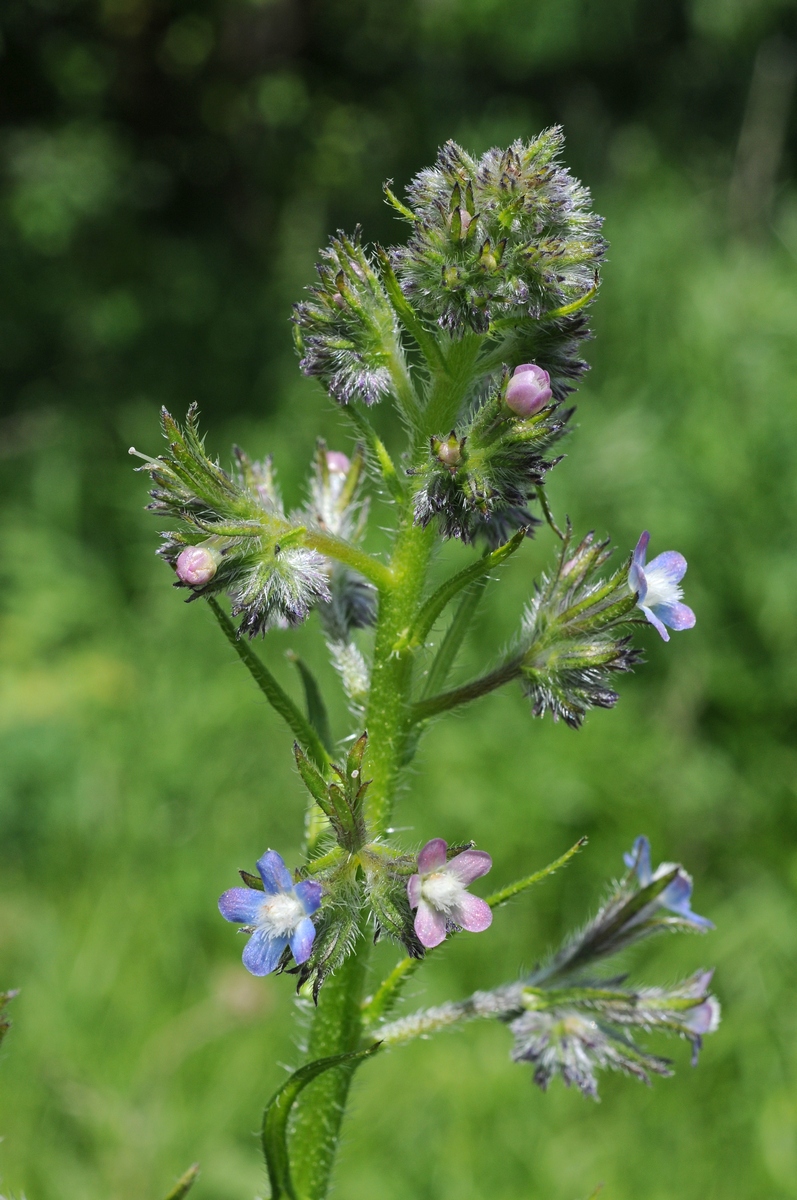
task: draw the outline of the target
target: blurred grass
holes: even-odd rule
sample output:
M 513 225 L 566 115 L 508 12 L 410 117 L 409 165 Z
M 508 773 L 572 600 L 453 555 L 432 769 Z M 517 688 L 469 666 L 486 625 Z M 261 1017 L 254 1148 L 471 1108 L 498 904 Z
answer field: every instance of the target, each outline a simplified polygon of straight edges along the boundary
M 473 837 L 493 854 L 495 885 L 547 862 L 586 832 L 591 843 L 567 870 L 500 913 L 488 937 L 459 939 L 425 969 L 413 995 L 422 1004 L 511 978 L 589 911 L 635 835 L 646 831 L 658 858 L 682 860 L 696 875 L 696 907 L 719 927 L 708 939 L 661 941 L 631 960 L 634 973 L 656 983 L 714 962 L 726 1019 L 692 1072 L 686 1047 L 674 1047 L 679 1074 L 648 1088 L 605 1076 L 599 1106 L 556 1085 L 544 1097 L 508 1058 L 509 1038 L 502 1028 L 472 1028 L 380 1057 L 360 1072 L 342 1152 L 335 1193 L 349 1200 L 520 1200 L 577 1200 L 604 1180 L 606 1200 L 724 1200 L 797 1197 L 797 1094 L 795 1090 L 797 659 L 797 369 L 794 210 L 782 199 L 779 244 L 734 245 L 718 232 L 717 199 L 647 155 L 631 156 L 596 196 L 612 247 L 596 318 L 593 371 L 579 397 L 579 429 L 551 486 L 556 512 L 613 537 L 624 553 L 644 527 L 653 532 L 652 553 L 676 546 L 688 557 L 687 598 L 698 612 L 697 628 L 665 645 L 645 636 L 648 664 L 625 683 L 617 710 L 593 714 L 580 734 L 531 719 L 519 692 L 503 693 L 432 729 L 397 818 L 410 839 Z M 101 423 L 56 412 L 20 430 L 8 468 L 0 532 L 3 593 L 0 633 L 0 986 L 22 988 L 0 1059 L 0 1177 L 4 1192 L 34 1200 L 155 1200 L 195 1158 L 203 1164 L 196 1200 L 237 1200 L 267 1193 L 254 1133 L 262 1104 L 295 1060 L 290 979 L 251 980 L 239 965 L 240 943 L 216 913 L 215 898 L 268 844 L 294 856 L 301 838 L 302 802 L 285 732 L 259 698 L 200 604 L 185 609 L 154 556 L 155 528 L 141 509 L 145 487 L 123 452 L 131 441 L 150 453 L 157 449 L 155 406 L 145 401 L 121 406 Z M 216 420 L 209 441 L 224 456 L 233 436 L 253 452 L 274 450 L 289 500 L 297 500 L 316 431 L 344 446 L 342 420 L 298 374 L 285 382 L 270 420 Z M 504 571 L 474 630 L 462 666 L 472 668 L 506 639 L 553 542 L 546 532 Z M 335 691 L 313 622 L 295 634 L 271 633 L 262 652 L 289 686 L 296 687 L 283 651 L 295 645 Z M 85 507 L 99 493 L 115 519 L 106 532 L 93 526 Z M 380 946 L 376 965 L 387 970 L 394 952 Z M 345 730 L 340 701 L 332 705 L 336 732 Z

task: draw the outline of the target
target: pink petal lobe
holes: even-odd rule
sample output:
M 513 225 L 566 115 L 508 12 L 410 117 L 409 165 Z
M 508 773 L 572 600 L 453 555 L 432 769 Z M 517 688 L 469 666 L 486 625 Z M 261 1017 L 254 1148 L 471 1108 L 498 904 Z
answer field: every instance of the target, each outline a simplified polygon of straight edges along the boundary
M 429 949 L 434 948 L 445 940 L 446 934 L 446 923 L 444 914 L 432 908 L 425 900 L 420 900 L 414 924 L 415 931 L 422 944 Z
M 416 873 L 412 875 L 408 881 L 407 890 L 410 907 L 413 909 L 417 908 L 421 899 L 421 875 Z
M 466 892 L 452 910 L 451 915 L 453 920 L 464 929 L 471 932 L 481 932 L 485 930 L 491 925 L 493 917 L 492 911 L 485 901 Z
M 418 856 L 418 869 L 421 874 L 428 874 L 440 869 L 446 862 L 447 842 L 441 838 L 434 838 L 427 842 L 421 850 Z
M 453 875 L 465 886 L 489 872 L 492 867 L 492 860 L 490 855 L 484 851 L 474 850 L 467 850 L 456 856 L 448 862 L 447 869 Z

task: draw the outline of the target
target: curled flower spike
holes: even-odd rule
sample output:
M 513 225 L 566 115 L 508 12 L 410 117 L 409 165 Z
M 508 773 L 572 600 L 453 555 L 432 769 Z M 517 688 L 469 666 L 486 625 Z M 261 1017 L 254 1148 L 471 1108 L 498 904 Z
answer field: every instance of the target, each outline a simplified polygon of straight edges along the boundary
M 256 863 L 264 890 L 238 887 L 227 890 L 219 899 L 219 910 L 225 919 L 248 928 L 251 936 L 243 952 L 243 964 L 254 976 L 265 976 L 277 968 L 288 945 L 298 966 L 305 963 L 310 956 L 316 931 L 310 915 L 320 907 L 322 888 L 317 882 L 305 881 L 295 884 L 281 856 L 271 849 Z
M 692 878 L 682 867 L 678 866 L 678 873 L 672 881 L 657 898 L 658 906 L 666 908 L 689 922 L 706 929 L 713 929 L 714 925 L 710 920 L 692 912 L 690 906 L 693 884 Z M 651 867 L 650 846 L 649 840 L 644 836 L 639 836 L 636 840 L 630 853 L 623 854 L 625 865 L 636 873 L 640 887 L 645 888 L 651 883 L 672 871 L 678 865 L 671 863 L 661 863 L 654 872 Z
M 520 417 L 529 417 L 539 411 L 553 399 L 549 373 L 534 363 L 526 363 L 516 367 L 512 377 L 509 381 L 506 389 L 505 400 L 508 407 Z
M 634 552 L 628 578 L 631 590 L 637 593 L 637 605 L 664 640 L 670 641 L 666 626 L 675 631 L 692 628 L 696 621 L 695 613 L 680 600 L 683 594 L 680 583 L 687 570 L 687 562 L 680 553 L 673 551 L 662 552 L 645 567 L 646 550 L 650 539 L 650 533 L 646 531 L 641 535 Z
M 418 872 L 409 878 L 407 889 L 411 909 L 417 909 L 414 925 L 415 933 L 426 948 L 431 949 L 443 942 L 450 927 L 458 927 L 471 932 L 485 931 L 492 923 L 492 911 L 484 900 L 470 894 L 466 889 L 470 883 L 489 872 L 492 866 L 491 856 L 484 851 L 466 850 L 447 861 L 447 843 L 441 838 L 435 838 L 426 843 L 418 855 Z

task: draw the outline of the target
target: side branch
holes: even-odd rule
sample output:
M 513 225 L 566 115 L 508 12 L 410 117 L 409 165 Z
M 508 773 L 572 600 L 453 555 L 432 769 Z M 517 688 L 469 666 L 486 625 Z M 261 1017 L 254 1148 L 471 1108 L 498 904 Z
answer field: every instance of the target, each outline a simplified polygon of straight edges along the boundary
M 348 542 L 332 534 L 309 528 L 302 532 L 301 544 L 350 567 L 363 576 L 381 590 L 391 585 L 392 577 L 390 570 L 371 555 Z
M 238 636 L 233 624 L 213 597 L 208 597 L 208 604 L 229 642 L 250 673 L 267 700 L 286 722 L 300 744 L 314 760 L 319 768 L 325 772 L 329 766 L 329 760 L 325 747 L 315 730 L 269 670 L 254 653 L 248 643 Z
M 500 665 L 494 670 L 464 685 L 417 702 L 410 707 L 410 720 L 413 724 L 430 718 L 460 706 L 489 693 L 520 676 L 521 672 L 521 657 L 513 657 Z

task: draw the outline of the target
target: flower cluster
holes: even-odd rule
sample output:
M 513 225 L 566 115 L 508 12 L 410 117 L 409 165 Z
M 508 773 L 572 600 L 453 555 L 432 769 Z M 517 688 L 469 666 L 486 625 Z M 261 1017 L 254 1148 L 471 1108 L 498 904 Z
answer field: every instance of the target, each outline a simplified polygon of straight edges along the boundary
M 420 172 L 408 190 L 409 209 L 395 203 L 413 224 L 407 246 L 392 251 L 392 259 L 405 294 L 421 313 L 453 332 L 511 326 L 519 339 L 535 340 L 533 357 L 552 373 L 555 395 L 563 395 L 585 367 L 573 351 L 588 331 L 581 315 L 559 314 L 590 297 L 596 285 L 596 272 L 605 248 L 599 232 L 601 220 L 589 211 L 590 195 L 558 162 L 563 143 L 562 131 L 554 127 L 528 143 L 516 142 L 505 151 L 491 149 L 477 161 L 452 141 L 445 144 L 432 168 Z
M 573 550 L 568 530 L 556 569 L 542 578 L 524 616 L 519 645 L 522 684 L 537 717 L 550 710 L 555 720 L 561 717 L 570 727 L 578 728 L 590 707 L 612 708 L 619 696 L 608 685 L 609 674 L 629 671 L 639 659 L 639 652 L 630 645 L 630 636 L 621 630 L 635 608 L 635 597 L 629 593 L 627 563 L 606 580 L 596 576 L 609 557 L 608 541 L 599 542 L 590 534 Z
M 529 978 L 418 1012 L 381 1026 L 374 1032 L 384 1044 L 396 1044 L 473 1019 L 496 1019 L 507 1025 L 514 1037 L 513 1060 L 532 1064 L 535 1082 L 545 1090 L 554 1076 L 597 1099 L 597 1070 L 614 1068 L 648 1083 L 652 1074 L 671 1075 L 671 1062 L 647 1051 L 634 1040 L 634 1031 L 659 1031 L 686 1039 L 691 1045 L 694 1065 L 704 1036 L 717 1030 L 721 1006 L 710 992 L 712 972 L 702 970 L 672 987 L 623 987 L 625 975 L 601 978 L 599 964 L 641 939 L 666 929 L 699 932 L 712 928 L 711 922 L 690 910 L 692 880 L 679 864 L 665 864 L 651 870 L 649 841 L 641 836 L 625 859 L 629 870 L 592 922 Z M 434 870 L 444 872 L 445 843 L 434 841 L 424 848 L 426 871 L 412 887 L 417 896 L 431 906 L 432 918 L 424 914 L 422 933 L 429 929 L 431 941 L 445 935 L 446 926 L 439 900 L 435 901 Z M 438 887 L 452 912 L 450 896 L 480 869 L 474 862 L 451 874 L 452 862 Z M 502 893 L 508 897 L 524 886 L 523 880 Z M 501 892 L 490 903 L 501 903 Z M 453 903 L 462 905 L 460 893 Z
M 310 299 L 296 305 L 293 314 L 295 339 L 301 356 L 300 366 L 305 374 L 318 377 L 333 397 L 345 405 L 357 397 L 370 405 L 389 393 L 393 387 L 392 369 L 396 360 L 403 362 L 403 353 L 396 316 L 371 259 L 361 245 L 361 232 L 358 228 L 350 239 L 341 232 L 322 253 L 322 261 L 317 268 L 320 282 L 310 289 Z
M 437 516 L 442 535 L 472 542 L 481 534 L 492 548 L 505 543 L 514 531 L 523 527 L 530 531 L 539 522 L 527 507 L 558 458 L 548 459 L 549 450 L 562 437 L 573 410 L 563 410 L 558 402 L 552 403 L 548 374 L 534 363 L 520 365 L 511 378 L 504 378 L 466 424 L 448 435 L 431 438 L 429 459 L 425 467 L 412 470 L 419 479 L 414 501 L 416 521 L 424 527 Z

